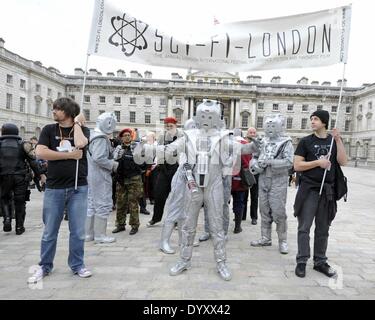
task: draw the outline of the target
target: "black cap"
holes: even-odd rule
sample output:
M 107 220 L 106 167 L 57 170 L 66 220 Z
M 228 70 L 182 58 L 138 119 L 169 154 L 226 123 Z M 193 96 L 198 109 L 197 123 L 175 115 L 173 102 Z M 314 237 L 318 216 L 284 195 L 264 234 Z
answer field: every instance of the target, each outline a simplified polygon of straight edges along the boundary
M 314 116 L 318 117 L 322 122 L 323 123 L 326 125 L 326 129 L 328 129 L 329 119 L 329 112 L 325 110 L 317 110 L 311 114 L 310 119 Z
M 4 123 L 1 129 L 1 134 L 4 135 L 17 135 L 19 134 L 19 130 L 17 126 L 15 124 L 9 123 Z

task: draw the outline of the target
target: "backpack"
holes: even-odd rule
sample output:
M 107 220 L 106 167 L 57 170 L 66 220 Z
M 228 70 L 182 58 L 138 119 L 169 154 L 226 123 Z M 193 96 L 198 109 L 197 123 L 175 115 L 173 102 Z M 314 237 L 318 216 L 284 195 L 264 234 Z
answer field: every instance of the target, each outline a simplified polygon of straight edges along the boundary
M 345 203 L 347 200 L 347 191 L 348 193 L 347 179 L 344 175 L 340 165 L 337 162 L 336 166 L 335 175 L 335 200 L 338 201 L 343 197 Z

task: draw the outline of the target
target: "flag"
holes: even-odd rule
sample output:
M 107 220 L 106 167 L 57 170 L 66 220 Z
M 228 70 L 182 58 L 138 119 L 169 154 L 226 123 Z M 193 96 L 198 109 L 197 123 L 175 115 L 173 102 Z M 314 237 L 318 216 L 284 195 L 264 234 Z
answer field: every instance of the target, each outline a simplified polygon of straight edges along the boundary
M 172 34 L 168 34 L 132 16 L 124 9 L 113 8 L 108 0 L 96 0 L 92 23 L 88 52 L 89 54 L 121 59 L 138 63 L 157 66 L 228 72 L 326 66 L 347 61 L 351 16 L 351 6 L 346 6 L 315 12 L 277 18 L 260 20 L 235 22 L 227 24 L 217 24 L 210 30 L 203 29 L 195 35 L 183 39 Z

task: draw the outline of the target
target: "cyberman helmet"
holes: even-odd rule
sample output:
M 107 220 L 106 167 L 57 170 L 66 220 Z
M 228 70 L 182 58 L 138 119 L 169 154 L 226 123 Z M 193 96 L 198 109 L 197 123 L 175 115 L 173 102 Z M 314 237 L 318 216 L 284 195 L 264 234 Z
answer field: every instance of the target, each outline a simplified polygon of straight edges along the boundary
M 283 135 L 283 134 L 285 130 L 285 118 L 283 115 L 279 114 L 275 114 L 275 115 L 266 116 L 264 130 L 265 128 L 265 134 L 267 137 L 274 138 Z
M 19 130 L 17 126 L 15 124 L 9 123 L 4 123 L 1 129 L 1 133 L 3 136 L 6 135 L 17 135 L 19 134 Z
M 202 103 L 197 106 L 196 113 L 194 120 L 196 124 L 197 128 L 208 130 L 214 128 L 219 129 L 223 128 L 223 122 L 221 119 L 221 108 L 220 103 L 214 100 L 208 100 L 204 99 Z
M 96 130 L 101 132 L 107 135 L 112 134 L 115 129 L 116 125 L 116 118 L 114 114 L 110 112 L 107 112 L 100 114 L 96 121 Z

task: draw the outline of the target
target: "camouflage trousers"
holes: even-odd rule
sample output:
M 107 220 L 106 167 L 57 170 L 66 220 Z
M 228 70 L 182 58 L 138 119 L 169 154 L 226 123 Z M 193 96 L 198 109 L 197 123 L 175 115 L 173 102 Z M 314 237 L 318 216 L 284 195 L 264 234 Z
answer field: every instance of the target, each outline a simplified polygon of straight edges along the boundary
M 129 225 L 135 228 L 138 228 L 140 224 L 139 219 L 139 206 L 138 199 L 143 196 L 143 184 L 140 176 L 136 176 L 125 180 L 124 185 L 117 183 L 116 202 L 117 209 L 116 216 L 116 226 L 126 226 L 126 214 L 129 213 L 130 214 Z

